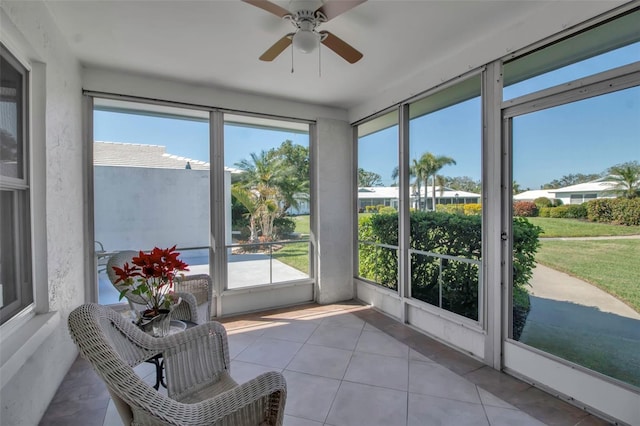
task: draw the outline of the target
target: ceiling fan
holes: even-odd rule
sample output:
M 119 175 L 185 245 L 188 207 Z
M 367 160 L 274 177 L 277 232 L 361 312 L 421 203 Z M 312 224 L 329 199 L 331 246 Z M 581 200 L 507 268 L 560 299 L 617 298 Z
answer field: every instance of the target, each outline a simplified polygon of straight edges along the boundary
M 241 0 L 247 3 L 256 6 L 281 18 L 290 20 L 296 30 L 284 36 L 262 54 L 259 59 L 263 61 L 272 61 L 292 44 L 295 48 L 303 53 L 311 53 L 322 43 L 351 64 L 355 63 L 362 58 L 363 54 L 338 37 L 328 31 L 318 31 L 317 28 L 322 24 L 366 1 L 367 0 L 325 0 L 319 7 L 310 9 L 309 5 L 317 5 L 320 1 L 291 0 L 290 11 L 268 0 Z

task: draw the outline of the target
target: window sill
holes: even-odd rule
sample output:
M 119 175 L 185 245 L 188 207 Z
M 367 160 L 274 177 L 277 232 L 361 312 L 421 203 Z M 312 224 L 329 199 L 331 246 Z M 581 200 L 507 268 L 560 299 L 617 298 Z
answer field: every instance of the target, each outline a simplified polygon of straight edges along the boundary
M 43 343 L 60 324 L 60 315 L 57 311 L 44 314 L 36 315 L 28 320 L 21 326 L 8 335 L 0 337 L 0 388 L 4 388 L 24 365 L 29 358 L 34 354 Z

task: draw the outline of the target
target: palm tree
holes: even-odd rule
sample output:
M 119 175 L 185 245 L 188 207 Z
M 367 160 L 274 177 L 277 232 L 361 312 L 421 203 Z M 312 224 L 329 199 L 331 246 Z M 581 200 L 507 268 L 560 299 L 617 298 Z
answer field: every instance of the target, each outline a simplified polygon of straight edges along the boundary
M 416 178 L 412 186 L 412 192 L 417 196 L 415 208 L 418 210 L 421 206 L 421 184 L 423 180 L 421 173 L 421 170 L 417 161 L 413 158 L 412 163 L 409 169 L 409 178 L 416 177 Z M 391 176 L 392 179 L 397 179 L 399 175 L 399 168 L 396 166 L 393 170 Z
M 445 156 L 436 156 L 433 154 L 428 152 L 423 154 L 417 162 L 418 169 L 416 172 L 416 176 L 420 175 L 420 176 L 424 182 L 425 189 L 428 185 L 429 176 L 432 178 L 432 210 L 435 211 L 436 197 L 436 178 L 437 174 L 444 166 L 452 164 L 457 164 L 453 158 Z
M 640 165 L 637 161 L 634 161 L 614 166 L 609 169 L 609 180 L 615 183 L 615 187 L 611 190 L 620 196 L 631 199 L 640 196 Z
M 285 180 L 283 174 L 287 168 L 279 167 L 281 162 L 272 160 L 267 152 L 263 151 L 259 154 L 251 153 L 251 161 L 245 159 L 234 165 L 243 171 L 238 180 L 234 185 L 232 192 L 238 201 L 246 207 L 249 212 L 250 217 L 251 241 L 257 240 L 256 221 L 259 222 L 262 236 L 266 238 L 272 238 L 273 222 L 278 215 L 279 202 L 282 198 L 279 188 Z

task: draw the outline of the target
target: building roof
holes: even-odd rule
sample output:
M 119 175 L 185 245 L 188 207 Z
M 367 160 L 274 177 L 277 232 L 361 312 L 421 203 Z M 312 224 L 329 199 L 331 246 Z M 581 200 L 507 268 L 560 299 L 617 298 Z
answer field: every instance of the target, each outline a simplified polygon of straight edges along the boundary
M 519 201 L 532 201 L 536 199 L 541 197 L 545 197 L 551 199 L 556 198 L 554 193 L 548 190 L 528 190 L 513 196 L 513 199 Z
M 600 192 L 609 191 L 613 189 L 616 184 L 610 181 L 601 181 L 597 180 L 578 184 L 556 189 L 550 189 L 549 192 L 558 193 L 569 193 Z
M 109 142 L 96 141 L 93 148 L 94 152 L 94 165 L 99 166 L 117 166 L 151 168 L 186 169 L 188 164 L 192 170 L 210 170 L 210 163 L 174 155 L 166 153 L 166 147 L 157 145 L 147 145 L 131 143 Z

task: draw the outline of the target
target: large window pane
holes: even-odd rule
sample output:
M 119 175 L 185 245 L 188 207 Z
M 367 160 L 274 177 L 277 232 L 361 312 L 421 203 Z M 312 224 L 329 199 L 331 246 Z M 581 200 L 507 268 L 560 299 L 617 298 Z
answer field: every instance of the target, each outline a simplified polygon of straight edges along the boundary
M 231 214 L 226 240 L 228 260 L 227 271 L 228 278 L 227 289 L 231 289 L 305 279 L 310 278 L 310 245 L 309 240 L 310 226 L 309 143 L 308 124 L 225 114 L 224 137 L 225 142 L 224 151 L 226 203 Z
M 183 260 L 189 265 L 190 273 L 209 273 L 208 255 L 210 228 L 209 187 L 210 170 L 209 161 L 209 126 L 207 113 L 127 102 L 117 102 L 97 99 L 94 114 L 94 216 L 99 291 L 98 299 L 101 304 L 118 303 L 119 295 L 106 276 L 106 262 L 110 254 L 123 250 L 149 250 L 156 246 L 163 248 L 177 245 Z
M 410 241 L 411 297 L 473 320 L 479 321 L 481 317 L 482 269 L 480 265 L 482 256 L 481 197 L 482 136 L 480 90 L 480 77 L 476 76 L 410 105 L 410 151 Z
M 399 131 L 397 110 L 358 126 L 358 154 L 357 175 L 358 199 L 357 203 L 358 213 L 358 268 L 357 275 L 361 278 L 394 290 L 398 289 L 398 238 L 399 180 L 398 155 Z
M 636 386 L 640 386 L 640 241 L 640 123 L 640 86 L 519 116 L 512 119 L 513 137 L 514 221 L 514 284 L 513 303 L 522 309 L 514 311 L 511 337 L 523 343 L 587 368 Z M 534 236 L 540 232 L 540 246 L 536 249 Z M 536 266 L 531 271 L 526 265 Z

